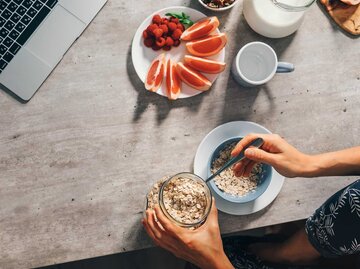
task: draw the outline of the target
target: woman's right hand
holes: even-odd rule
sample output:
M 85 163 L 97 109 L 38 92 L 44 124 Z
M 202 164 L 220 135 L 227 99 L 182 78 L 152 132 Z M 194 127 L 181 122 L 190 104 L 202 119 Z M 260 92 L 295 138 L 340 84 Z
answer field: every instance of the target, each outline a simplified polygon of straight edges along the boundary
M 311 156 L 302 153 L 288 143 L 278 135 L 274 134 L 249 134 L 240 141 L 233 150 L 231 154 L 233 156 L 238 155 L 243 148 L 255 139 L 259 137 L 263 139 L 264 143 L 260 149 L 254 148 L 248 148 L 245 152 L 246 159 L 234 165 L 233 169 L 236 176 L 248 176 L 256 163 L 265 163 L 272 166 L 281 174 L 287 177 L 308 176 L 311 171 Z
M 146 211 L 146 218 L 142 220 L 145 229 L 149 235 L 157 245 L 171 252 L 176 256 L 180 258 L 188 261 L 203 269 L 234 269 L 224 251 L 218 221 L 218 213 L 215 205 L 215 201 L 213 200 L 211 211 L 205 223 L 197 229 L 193 230 L 180 227 L 171 222 L 162 212 L 158 205 L 155 207 L 154 212 L 151 208 Z

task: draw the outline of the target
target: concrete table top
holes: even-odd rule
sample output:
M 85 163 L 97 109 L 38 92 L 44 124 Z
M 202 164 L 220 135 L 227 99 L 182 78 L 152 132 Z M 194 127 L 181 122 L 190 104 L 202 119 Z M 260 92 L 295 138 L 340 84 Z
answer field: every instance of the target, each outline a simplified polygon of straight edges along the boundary
M 360 144 L 360 57 L 360 40 L 347 37 L 326 17 L 317 5 L 311 7 L 301 28 L 292 36 L 276 40 L 263 38 L 252 31 L 243 19 L 241 3 L 228 12 L 217 14 L 221 22 L 221 30 L 228 34 L 229 40 L 226 52 L 226 61 L 229 65 L 237 52 L 245 43 L 256 40 L 264 41 L 273 46 L 280 60 L 292 62 L 297 66 L 292 74 L 279 74 L 266 86 L 246 90 L 235 83 L 228 68 L 218 79 L 210 91 L 192 98 L 170 102 L 166 99 L 146 91 L 134 70 L 131 59 L 131 40 L 138 26 L 146 16 L 159 9 L 175 5 L 190 6 L 212 16 L 194 0 L 141 1 L 110 0 L 84 33 L 76 42 L 31 101 L 26 104 L 20 103 L 4 92 L 0 90 L 0 268 L 22 268 L 35 267 L 139 249 L 153 246 L 140 225 L 144 204 L 144 197 L 153 182 L 163 175 L 192 170 L 194 154 L 200 142 L 207 133 L 218 125 L 235 120 L 246 120 L 256 122 L 281 135 L 301 150 L 311 153 L 335 150 Z M 253 215 L 238 217 L 220 214 L 221 229 L 224 234 L 308 217 L 328 196 L 352 181 L 352 177 L 309 179 L 287 179 L 279 196 L 269 207 Z

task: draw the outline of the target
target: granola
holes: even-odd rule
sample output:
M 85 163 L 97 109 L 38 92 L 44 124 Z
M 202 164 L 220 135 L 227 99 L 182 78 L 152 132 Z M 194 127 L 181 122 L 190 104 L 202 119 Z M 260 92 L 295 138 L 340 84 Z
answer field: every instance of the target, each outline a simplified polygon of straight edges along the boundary
M 236 0 L 202 0 L 206 5 L 212 8 L 221 8 L 229 6 L 233 4 Z

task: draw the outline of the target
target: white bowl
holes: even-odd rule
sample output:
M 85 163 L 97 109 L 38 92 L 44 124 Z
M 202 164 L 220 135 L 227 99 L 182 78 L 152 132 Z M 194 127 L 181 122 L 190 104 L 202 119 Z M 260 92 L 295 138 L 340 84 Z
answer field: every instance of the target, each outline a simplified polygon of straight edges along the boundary
M 235 0 L 230 6 L 219 8 L 214 8 L 210 7 L 203 2 L 202 0 L 198 0 L 201 5 L 206 8 L 212 11 L 219 12 L 228 10 L 235 6 L 240 0 Z

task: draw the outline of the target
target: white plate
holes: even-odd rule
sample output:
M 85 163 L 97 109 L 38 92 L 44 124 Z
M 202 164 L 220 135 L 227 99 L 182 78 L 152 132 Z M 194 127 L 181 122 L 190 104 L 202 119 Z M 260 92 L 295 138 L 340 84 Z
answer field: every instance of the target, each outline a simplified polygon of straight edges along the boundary
M 189 18 L 195 22 L 207 16 L 196 10 L 186 7 L 175 6 L 173 7 L 169 7 L 155 12 L 145 19 L 136 31 L 132 44 L 132 60 L 135 70 L 140 78 L 144 83 L 151 62 L 160 54 L 164 52 L 166 53 L 167 57 L 170 57 L 177 62 L 181 61 L 186 54 L 190 54 L 186 51 L 185 41 L 182 41 L 179 47 L 172 47 L 170 51 L 158 50 L 160 51 L 155 51 L 145 46 L 143 42 L 142 33 L 152 21 L 152 17 L 156 14 L 159 14 L 163 18 L 167 12 L 177 12 L 175 13 L 183 12 L 191 17 Z M 186 98 L 194 96 L 203 92 L 194 89 L 182 82 L 181 92 L 179 98 Z M 219 54 L 206 58 L 218 61 L 224 62 L 225 56 L 225 49 L 222 49 Z M 166 96 L 166 86 L 163 80 L 163 82 L 157 93 L 163 96 Z M 212 82 L 214 82 L 219 74 L 203 74 Z
M 208 172 L 208 164 L 214 150 L 223 142 L 231 138 L 245 136 L 250 133 L 272 133 L 262 126 L 252 122 L 242 121 L 235 121 L 220 125 L 207 134 L 200 144 L 195 155 L 194 166 L 194 173 L 202 178 L 207 178 Z M 272 169 L 272 178 L 269 186 L 265 192 L 259 197 L 253 201 L 241 204 L 235 204 L 225 200 L 213 192 L 213 196 L 215 197 L 217 208 L 223 212 L 234 215 L 245 215 L 257 212 L 268 206 L 276 197 L 279 193 L 282 187 L 285 178 L 279 174 L 273 167 Z

